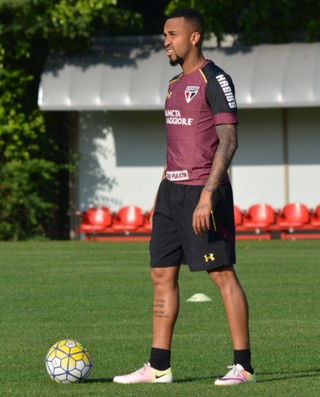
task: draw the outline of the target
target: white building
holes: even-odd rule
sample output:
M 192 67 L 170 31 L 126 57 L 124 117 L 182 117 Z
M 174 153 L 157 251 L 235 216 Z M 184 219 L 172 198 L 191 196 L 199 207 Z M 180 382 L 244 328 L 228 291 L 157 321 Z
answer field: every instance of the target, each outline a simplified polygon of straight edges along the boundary
M 80 152 L 81 158 L 76 182 L 73 186 L 71 209 L 85 210 L 88 206 L 103 205 L 116 212 L 121 206 L 132 204 L 139 206 L 146 211 L 151 208 L 165 161 L 165 125 L 163 109 L 169 79 L 181 72 L 179 67 L 170 67 L 160 37 L 139 37 L 97 42 L 90 52 L 82 54 L 49 60 L 43 73 L 39 93 L 39 107 L 45 111 L 65 110 L 74 113 L 74 149 Z M 210 43 L 205 43 L 204 55 L 215 62 L 232 76 L 235 85 L 239 112 L 239 147 L 230 170 L 235 202 L 243 210 L 256 203 L 267 203 L 276 208 L 282 208 L 287 202 L 302 202 L 313 209 L 320 201 L 320 43 L 304 44 L 260 45 L 253 47 L 228 47 L 218 48 Z

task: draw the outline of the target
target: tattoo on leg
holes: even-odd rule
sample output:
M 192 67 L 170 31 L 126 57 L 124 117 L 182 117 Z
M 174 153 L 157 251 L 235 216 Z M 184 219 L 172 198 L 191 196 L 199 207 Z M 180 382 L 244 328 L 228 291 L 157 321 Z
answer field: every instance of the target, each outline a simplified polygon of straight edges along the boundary
M 162 318 L 169 318 L 169 315 L 165 313 L 165 307 L 166 301 L 162 299 L 157 299 L 154 301 L 153 308 L 153 313 L 155 317 Z

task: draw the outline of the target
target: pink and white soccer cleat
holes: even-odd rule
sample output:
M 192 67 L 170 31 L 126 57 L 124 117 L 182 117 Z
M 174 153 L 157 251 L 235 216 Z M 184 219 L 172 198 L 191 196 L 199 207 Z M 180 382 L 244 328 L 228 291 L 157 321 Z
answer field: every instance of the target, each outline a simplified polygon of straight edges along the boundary
M 240 364 L 236 364 L 228 367 L 230 370 L 225 376 L 216 380 L 214 384 L 218 386 L 229 386 L 238 385 L 246 383 L 252 383 L 256 382 L 256 375 L 248 372 L 244 370 L 244 369 Z
M 151 367 L 149 363 L 148 364 L 144 364 L 144 366 L 138 370 L 132 373 L 125 375 L 116 376 L 113 378 L 113 382 L 121 384 L 127 384 L 150 383 L 172 383 L 173 379 L 171 367 L 164 371 L 160 371 L 155 369 Z

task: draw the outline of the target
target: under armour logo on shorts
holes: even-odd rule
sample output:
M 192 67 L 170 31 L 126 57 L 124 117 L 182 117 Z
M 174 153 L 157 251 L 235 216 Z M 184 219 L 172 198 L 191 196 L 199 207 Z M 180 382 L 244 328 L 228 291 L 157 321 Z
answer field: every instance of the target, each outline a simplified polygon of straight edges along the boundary
M 213 261 L 215 260 L 214 254 L 212 253 L 208 254 L 210 255 L 204 255 L 204 258 L 206 262 Z

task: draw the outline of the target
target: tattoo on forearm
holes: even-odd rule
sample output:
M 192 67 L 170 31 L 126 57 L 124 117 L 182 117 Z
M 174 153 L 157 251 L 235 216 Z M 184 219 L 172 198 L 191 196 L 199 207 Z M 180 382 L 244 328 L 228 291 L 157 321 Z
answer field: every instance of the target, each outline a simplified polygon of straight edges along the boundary
M 219 186 L 224 179 L 238 145 L 237 142 L 237 137 L 236 126 L 231 124 L 232 125 L 225 125 L 217 126 L 217 133 L 220 141 L 215 156 L 212 166 L 211 172 L 205 186 L 205 190 L 209 192 L 214 192 Z

